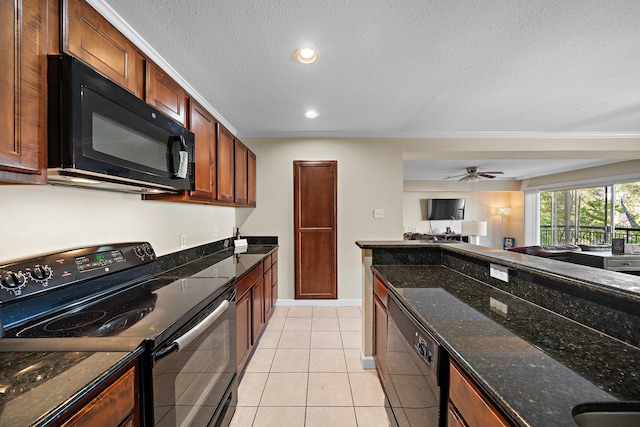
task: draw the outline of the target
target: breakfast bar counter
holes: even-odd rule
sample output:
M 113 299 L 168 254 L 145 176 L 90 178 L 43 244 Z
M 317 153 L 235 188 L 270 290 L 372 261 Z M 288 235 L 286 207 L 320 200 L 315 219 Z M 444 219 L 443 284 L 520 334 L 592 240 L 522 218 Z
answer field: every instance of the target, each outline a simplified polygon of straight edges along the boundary
M 471 245 L 425 244 L 397 242 L 357 242 L 363 250 L 364 283 L 363 310 L 367 318 L 368 305 L 367 282 L 375 274 L 430 333 L 441 343 L 452 359 L 513 424 L 521 426 L 575 425 L 571 413 L 573 407 L 583 402 L 626 400 L 640 400 L 640 350 L 639 346 L 640 278 L 561 262 Z M 508 282 L 492 277 L 491 268 L 496 266 L 506 273 Z M 366 361 L 369 334 L 363 331 L 363 354 Z M 373 330 L 365 319 L 364 330 Z

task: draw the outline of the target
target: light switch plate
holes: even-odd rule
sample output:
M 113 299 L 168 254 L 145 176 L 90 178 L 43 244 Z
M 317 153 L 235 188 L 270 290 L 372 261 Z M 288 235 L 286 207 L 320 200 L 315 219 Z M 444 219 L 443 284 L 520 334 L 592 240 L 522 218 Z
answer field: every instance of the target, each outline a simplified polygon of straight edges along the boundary
M 490 264 L 490 276 L 496 278 L 500 280 L 508 283 L 509 281 L 508 272 L 508 268 L 507 267 L 495 264 Z
M 374 209 L 374 218 L 377 219 L 383 219 L 384 217 L 384 210 L 382 209 Z

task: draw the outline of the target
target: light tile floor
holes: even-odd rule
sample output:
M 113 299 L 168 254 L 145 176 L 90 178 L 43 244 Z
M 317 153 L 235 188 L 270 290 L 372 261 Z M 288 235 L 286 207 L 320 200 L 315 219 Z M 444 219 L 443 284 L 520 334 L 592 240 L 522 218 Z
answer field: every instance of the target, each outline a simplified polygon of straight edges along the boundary
M 361 311 L 359 307 L 276 307 L 249 363 L 239 387 L 237 408 L 231 423 L 231 427 L 314 427 L 318 426 L 345 427 L 385 427 L 389 425 L 384 406 L 384 395 L 375 370 L 363 370 L 360 363 Z

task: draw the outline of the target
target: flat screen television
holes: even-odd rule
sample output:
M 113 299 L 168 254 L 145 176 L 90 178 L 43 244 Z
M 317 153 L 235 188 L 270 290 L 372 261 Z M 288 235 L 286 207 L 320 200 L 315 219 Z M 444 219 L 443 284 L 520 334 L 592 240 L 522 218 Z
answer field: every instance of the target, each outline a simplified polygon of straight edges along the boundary
M 427 199 L 426 208 L 426 213 L 425 220 L 464 220 L 465 204 L 465 198 L 458 198 L 456 199 Z

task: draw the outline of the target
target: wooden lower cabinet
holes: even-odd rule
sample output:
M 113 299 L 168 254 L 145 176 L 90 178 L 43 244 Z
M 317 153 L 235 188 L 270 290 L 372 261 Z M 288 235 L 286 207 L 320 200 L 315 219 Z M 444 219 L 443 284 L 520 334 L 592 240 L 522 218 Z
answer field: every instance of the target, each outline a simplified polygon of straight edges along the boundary
M 376 363 L 376 367 L 381 378 L 384 378 L 386 374 L 387 338 L 387 323 L 388 319 L 387 306 L 388 290 L 382 281 L 376 276 L 374 276 L 374 293 L 373 328 L 374 326 L 373 356 Z
M 237 340 L 237 356 L 238 372 L 241 372 L 249 356 L 252 347 L 251 338 L 252 333 L 251 326 L 251 291 L 248 291 L 236 301 L 236 318 Z
M 65 422 L 60 425 L 64 427 L 88 427 L 103 426 L 107 427 L 136 426 L 140 425 L 139 418 L 139 406 L 138 402 L 136 367 L 131 367 L 123 374 L 116 379 L 94 398 L 87 403 L 83 408 Z
M 252 344 L 255 345 L 265 323 L 264 316 L 265 309 L 264 304 L 265 300 L 264 295 L 264 276 L 259 278 L 253 286 L 252 291 Z
M 511 425 L 464 373 L 452 362 L 450 364 L 450 380 L 448 414 L 448 426 L 489 427 L 507 427 Z
M 249 272 L 244 275 L 236 284 L 236 320 L 238 356 L 238 371 L 241 375 L 253 348 L 265 327 L 277 299 L 277 251 L 268 255 Z

